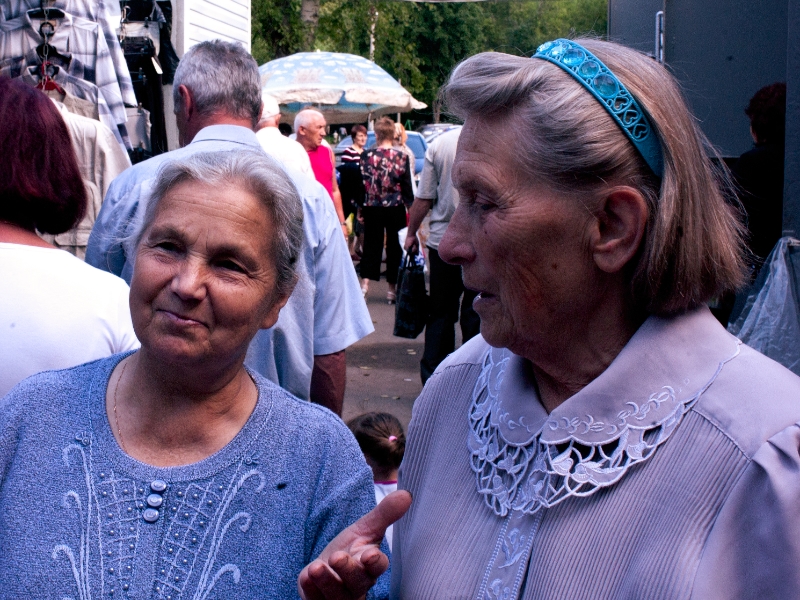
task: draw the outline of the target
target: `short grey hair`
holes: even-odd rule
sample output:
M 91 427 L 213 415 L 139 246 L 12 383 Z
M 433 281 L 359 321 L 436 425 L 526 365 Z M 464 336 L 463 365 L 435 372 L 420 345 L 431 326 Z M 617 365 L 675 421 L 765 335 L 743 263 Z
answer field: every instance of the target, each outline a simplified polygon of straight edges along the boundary
M 734 199 L 725 167 L 715 167 L 708 155 L 715 153 L 691 115 L 677 82 L 662 65 L 643 54 L 617 44 L 590 39 L 576 40 L 606 64 L 645 108 L 659 137 L 664 158 L 663 178 L 658 180 L 609 114 L 585 88 L 562 69 L 546 61 L 491 52 L 475 55 L 454 68 L 443 94 L 449 110 L 461 118 L 518 119 L 514 139 L 509 141 L 516 149 L 517 165 L 528 177 L 566 195 L 580 198 L 588 205 L 604 189 L 614 185 L 627 185 L 641 192 L 650 210 L 641 250 L 630 266 L 631 294 L 638 308 L 656 314 L 671 314 L 697 306 L 726 291 L 738 288 L 745 282 L 743 228 L 727 199 Z
M 152 224 L 161 201 L 174 187 L 187 182 L 197 182 L 210 185 L 238 184 L 258 198 L 275 228 L 272 234 L 272 250 L 277 274 L 276 289 L 281 296 L 290 294 L 298 279 L 297 266 L 304 238 L 302 201 L 296 188 L 279 163 L 260 150 L 243 150 L 197 153 L 185 159 L 166 162 L 159 170 L 141 222 L 131 237 L 131 243 L 135 252 L 146 232 Z
M 311 125 L 313 115 L 320 115 L 324 120 L 324 115 L 319 111 L 312 109 L 302 109 L 296 116 L 294 122 L 294 131 L 296 134 L 299 130 L 300 126 L 307 128 Z
M 173 95 L 175 110 L 179 110 L 180 102 L 179 86 L 184 85 L 190 90 L 198 112 L 203 115 L 209 115 L 221 111 L 241 119 L 250 119 L 253 129 L 257 125 L 261 110 L 261 99 L 260 78 L 256 61 L 241 44 L 217 40 L 202 42 L 190 48 L 181 60 L 175 73 L 173 85 Z

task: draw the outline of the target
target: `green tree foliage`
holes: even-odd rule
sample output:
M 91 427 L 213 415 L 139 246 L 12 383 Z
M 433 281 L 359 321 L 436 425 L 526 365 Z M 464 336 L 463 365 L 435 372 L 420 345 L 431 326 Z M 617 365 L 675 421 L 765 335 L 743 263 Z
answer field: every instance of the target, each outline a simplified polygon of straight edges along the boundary
M 321 0 L 315 43 L 317 49 L 369 56 L 369 8 L 373 4 L 379 12 L 375 35 L 375 62 L 400 81 L 415 97 L 433 107 L 439 89 L 454 66 L 463 59 L 479 52 L 493 50 L 529 56 L 539 44 L 549 39 L 585 34 L 605 36 L 607 25 L 607 0 L 522 0 L 452 3 L 422 3 L 385 0 Z M 260 63 L 301 50 L 304 28 L 300 20 L 300 0 L 253 0 L 253 54 Z
M 262 64 L 273 59 L 289 55 L 301 51 L 304 37 L 304 27 L 300 17 L 301 0 L 251 0 L 251 18 L 252 40 L 251 52 L 258 63 Z

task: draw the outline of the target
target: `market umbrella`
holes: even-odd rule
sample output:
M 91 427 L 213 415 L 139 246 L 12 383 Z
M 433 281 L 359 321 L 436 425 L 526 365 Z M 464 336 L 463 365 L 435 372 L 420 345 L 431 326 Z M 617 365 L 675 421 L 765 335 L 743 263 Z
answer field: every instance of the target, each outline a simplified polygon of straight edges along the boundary
M 424 108 L 428 105 L 418 101 L 381 67 L 363 57 L 349 54 L 326 52 L 304 52 L 271 61 L 259 67 L 262 91 L 274 97 L 281 106 L 281 114 L 291 118 L 304 108 L 312 107 L 324 113 L 328 124 L 350 123 L 368 120 L 369 116 L 403 112 Z

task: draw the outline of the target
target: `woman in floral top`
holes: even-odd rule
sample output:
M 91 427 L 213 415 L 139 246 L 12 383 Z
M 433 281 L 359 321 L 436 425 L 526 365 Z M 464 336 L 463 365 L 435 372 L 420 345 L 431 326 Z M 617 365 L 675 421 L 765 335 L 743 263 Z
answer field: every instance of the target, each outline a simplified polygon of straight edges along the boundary
M 378 281 L 380 277 L 381 256 L 385 237 L 386 243 L 386 278 L 390 288 L 386 296 L 389 303 L 394 303 L 396 296 L 396 284 L 402 253 L 397 232 L 406 226 L 406 207 L 411 205 L 413 198 L 410 161 L 405 153 L 392 147 L 395 133 L 394 123 L 389 117 L 383 117 L 375 123 L 376 147 L 366 151 L 362 156 L 361 170 L 366 192 L 364 204 L 359 211 L 364 224 L 364 246 L 360 269 L 362 280 L 362 292 L 366 295 L 370 279 Z

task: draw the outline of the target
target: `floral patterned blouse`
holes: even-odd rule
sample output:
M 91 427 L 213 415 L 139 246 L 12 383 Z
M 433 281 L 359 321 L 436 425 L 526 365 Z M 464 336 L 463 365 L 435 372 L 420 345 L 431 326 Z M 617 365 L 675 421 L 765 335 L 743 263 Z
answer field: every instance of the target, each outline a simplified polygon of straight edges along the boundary
M 410 206 L 413 200 L 410 163 L 407 155 L 401 151 L 393 148 L 373 148 L 362 153 L 361 170 L 366 192 L 364 207 L 391 207 L 405 205 Z

